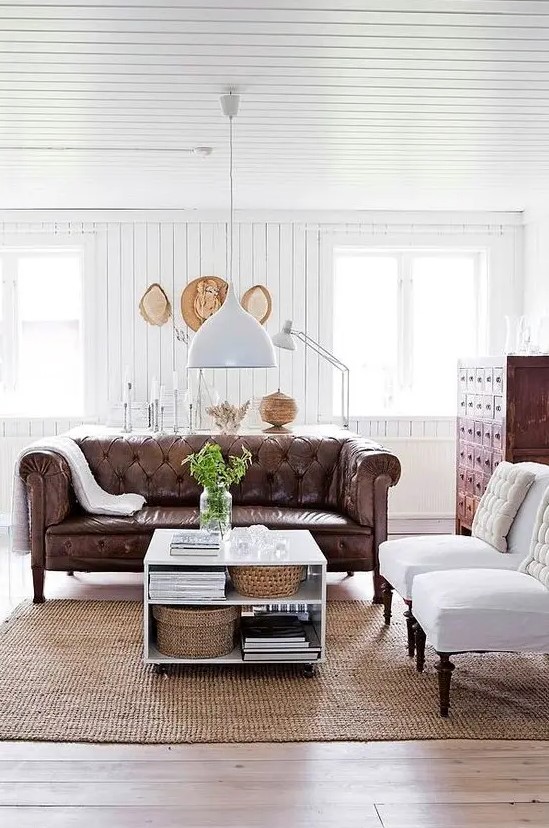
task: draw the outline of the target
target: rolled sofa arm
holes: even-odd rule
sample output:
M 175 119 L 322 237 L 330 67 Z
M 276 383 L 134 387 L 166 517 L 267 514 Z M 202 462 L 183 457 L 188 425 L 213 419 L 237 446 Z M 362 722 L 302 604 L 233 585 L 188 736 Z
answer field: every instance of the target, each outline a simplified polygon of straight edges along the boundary
M 390 487 L 396 485 L 400 477 L 401 469 L 399 458 L 376 443 L 357 436 L 348 438 L 343 445 L 340 456 L 339 495 L 339 504 L 342 511 L 360 525 L 374 527 L 377 542 L 386 537 L 387 513 L 387 492 Z
M 26 485 L 29 509 L 32 561 L 33 565 L 38 565 L 44 561 L 44 532 L 48 527 L 62 522 L 72 511 L 75 501 L 72 489 L 70 469 L 65 459 L 55 452 L 46 450 L 36 450 L 24 455 L 20 463 L 19 474 Z

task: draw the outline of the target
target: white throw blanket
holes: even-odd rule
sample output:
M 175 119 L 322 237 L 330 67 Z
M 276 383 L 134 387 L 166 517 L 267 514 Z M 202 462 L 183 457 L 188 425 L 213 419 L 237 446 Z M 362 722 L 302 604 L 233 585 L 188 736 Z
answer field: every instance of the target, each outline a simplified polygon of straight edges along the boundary
M 19 475 L 20 462 L 27 453 L 38 449 L 54 451 L 62 456 L 67 462 L 71 471 L 73 485 L 77 499 L 85 511 L 92 514 L 129 516 L 140 510 L 146 502 L 142 495 L 132 494 L 112 495 L 99 486 L 92 474 L 84 454 L 74 440 L 66 436 L 58 436 L 36 441 L 21 452 L 15 463 L 12 505 L 12 550 L 18 554 L 27 554 L 30 550 L 30 537 L 29 514 L 26 487 Z

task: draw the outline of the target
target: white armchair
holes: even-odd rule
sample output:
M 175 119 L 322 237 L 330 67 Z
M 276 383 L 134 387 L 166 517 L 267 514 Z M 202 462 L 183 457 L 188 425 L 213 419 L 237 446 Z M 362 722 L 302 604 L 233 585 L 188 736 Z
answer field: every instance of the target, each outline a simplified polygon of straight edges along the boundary
M 507 537 L 508 551 L 502 553 L 480 538 L 457 535 L 430 535 L 409 537 L 386 541 L 379 546 L 380 573 L 384 580 L 383 589 L 384 617 L 386 625 L 390 623 L 393 589 L 399 593 L 407 605 L 406 613 L 409 657 L 413 657 L 415 650 L 415 612 L 413 598 L 413 585 L 418 575 L 450 570 L 473 569 L 516 570 L 527 554 L 538 509 L 549 484 L 549 466 L 536 463 L 520 463 L 521 467 L 534 473 L 535 479 L 517 513 Z

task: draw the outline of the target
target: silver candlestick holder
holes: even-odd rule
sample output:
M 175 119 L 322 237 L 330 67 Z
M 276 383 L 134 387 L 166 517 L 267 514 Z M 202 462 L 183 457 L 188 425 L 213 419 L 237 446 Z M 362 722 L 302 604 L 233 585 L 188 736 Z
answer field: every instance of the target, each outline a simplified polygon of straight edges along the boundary
M 179 426 L 178 421 L 178 404 L 179 400 L 178 399 L 179 395 L 178 393 L 178 389 L 174 388 L 173 391 L 173 432 L 177 434 Z
M 123 433 L 128 433 L 132 432 L 132 420 L 131 401 L 131 397 L 132 383 L 128 381 L 127 386 L 127 401 L 123 401 Z

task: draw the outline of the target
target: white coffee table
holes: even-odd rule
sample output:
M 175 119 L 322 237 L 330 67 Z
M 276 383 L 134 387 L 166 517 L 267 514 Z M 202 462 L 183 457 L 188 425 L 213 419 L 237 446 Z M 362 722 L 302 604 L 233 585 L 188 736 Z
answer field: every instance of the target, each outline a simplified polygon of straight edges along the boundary
M 155 622 L 152 611 L 154 604 L 169 605 L 238 605 L 243 607 L 260 606 L 278 607 L 291 611 L 299 605 L 306 605 L 320 643 L 320 655 L 311 663 L 293 660 L 289 652 L 287 660 L 274 662 L 262 661 L 262 664 L 277 663 L 300 664 L 307 675 L 314 675 L 316 665 L 325 660 L 326 594 L 326 559 L 308 530 L 273 530 L 276 539 L 286 539 L 287 549 L 282 558 L 278 555 L 261 553 L 261 559 L 251 551 L 239 553 L 228 540 L 224 545 L 217 556 L 176 556 L 170 554 L 170 543 L 175 530 L 169 529 L 157 529 L 154 533 L 144 560 L 144 662 L 155 666 L 158 672 L 163 672 L 168 664 L 251 664 L 256 662 L 244 661 L 239 643 L 230 654 L 216 658 L 194 659 L 168 657 L 158 651 L 155 640 Z M 256 597 L 250 598 L 240 595 L 228 581 L 225 600 L 213 601 L 154 601 L 149 598 L 149 579 L 151 571 L 177 571 L 186 567 L 206 567 L 221 566 L 301 565 L 305 567 L 306 577 L 296 594 L 286 599 L 277 599 Z

